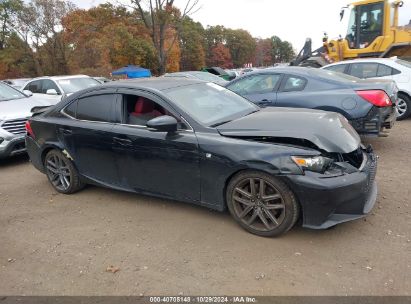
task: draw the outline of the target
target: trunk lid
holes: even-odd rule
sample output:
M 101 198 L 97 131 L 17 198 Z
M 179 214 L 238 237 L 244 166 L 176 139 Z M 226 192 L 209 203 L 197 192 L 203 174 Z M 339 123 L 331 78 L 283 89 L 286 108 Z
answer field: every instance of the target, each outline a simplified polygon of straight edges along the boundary
M 394 107 L 397 103 L 397 97 L 398 89 L 394 81 L 393 80 L 383 79 L 361 79 L 361 80 L 351 83 L 351 87 L 355 90 L 357 91 L 374 90 L 382 90 L 386 92 L 386 93 L 389 97 Z

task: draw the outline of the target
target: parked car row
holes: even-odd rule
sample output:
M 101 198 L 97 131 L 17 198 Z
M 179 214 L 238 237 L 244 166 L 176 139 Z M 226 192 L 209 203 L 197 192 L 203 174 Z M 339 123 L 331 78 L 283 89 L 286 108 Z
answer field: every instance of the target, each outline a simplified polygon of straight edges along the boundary
M 26 132 L 25 129 L 25 124 L 27 120 L 31 115 L 31 109 L 40 106 L 48 106 L 50 104 L 37 97 L 31 96 L 20 91 L 4 83 L 0 82 L 0 159 L 26 152 L 24 138 Z
M 387 136 L 396 119 L 396 107 L 398 103 L 398 88 L 392 80 L 364 80 L 334 71 L 291 67 L 278 67 L 249 72 L 229 82 L 204 71 L 173 73 L 153 79 L 118 81 L 101 84 L 96 80 L 84 75 L 39 78 L 31 80 L 21 88 L 34 93 L 30 96 L 4 85 L 17 99 L 34 100 L 41 97 L 42 102 L 31 109 L 32 117 L 26 122 L 29 113 L 19 120 L 19 127 L 13 126 L 6 132 L 16 131 L 21 144 L 21 134 L 26 133 L 25 142 L 32 164 L 45 174 L 56 191 L 67 194 L 75 193 L 89 183 L 122 190 L 189 202 L 221 211 L 227 209 L 240 226 L 252 233 L 263 236 L 277 236 L 286 232 L 300 219 L 304 227 L 322 229 L 365 216 L 373 207 L 377 194 L 376 175 L 377 159 L 371 147 L 362 146 L 359 135 Z M 0 117 L 0 128 L 9 127 L 9 122 L 17 117 Z M 21 131 L 21 122 L 25 123 L 25 131 Z
M 68 96 L 77 91 L 87 88 L 100 85 L 100 82 L 88 76 L 82 75 L 77 75 L 73 76 L 64 76 L 42 77 L 27 80 L 20 86 L 15 85 L 22 82 L 12 82 L 16 87 L 10 86 L 6 83 L 11 81 L 0 82 L 0 158 L 6 158 L 18 154 L 25 153 L 24 135 L 25 133 L 25 123 L 31 115 L 31 109 L 38 107 L 43 107 L 57 104 L 63 97 Z

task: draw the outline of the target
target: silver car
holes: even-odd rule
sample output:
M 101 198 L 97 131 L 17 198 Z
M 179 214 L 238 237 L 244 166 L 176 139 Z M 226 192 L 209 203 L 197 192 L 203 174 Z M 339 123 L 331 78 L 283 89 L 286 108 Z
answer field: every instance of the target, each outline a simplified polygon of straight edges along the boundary
M 61 101 L 64 96 L 68 96 L 80 90 L 100 85 L 100 82 L 86 75 L 72 75 L 70 76 L 47 76 L 35 78 L 29 81 L 23 86 L 23 90 L 27 90 L 32 92 L 34 96 L 41 98 L 46 102 L 53 105 Z
M 38 106 L 48 106 L 49 104 L 34 96 L 30 96 L 4 83 L 0 82 L 0 159 L 9 157 L 18 154 L 26 152 L 24 139 L 25 133 L 25 124 L 27 120 L 31 115 L 31 109 Z

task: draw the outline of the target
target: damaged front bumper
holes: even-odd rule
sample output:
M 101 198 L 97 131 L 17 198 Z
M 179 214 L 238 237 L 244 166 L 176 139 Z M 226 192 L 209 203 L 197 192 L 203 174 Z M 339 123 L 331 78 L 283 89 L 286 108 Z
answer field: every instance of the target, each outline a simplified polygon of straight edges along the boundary
M 311 172 L 306 172 L 305 175 L 291 175 L 286 177 L 293 186 L 293 190 L 301 204 L 303 215 L 303 227 L 315 229 L 325 229 L 337 224 L 357 219 L 363 217 L 370 212 L 376 202 L 377 194 L 377 185 L 375 181 L 377 166 L 377 158 L 373 152 L 369 150 L 364 152 L 364 160 L 360 168 L 343 173 L 330 175 Z

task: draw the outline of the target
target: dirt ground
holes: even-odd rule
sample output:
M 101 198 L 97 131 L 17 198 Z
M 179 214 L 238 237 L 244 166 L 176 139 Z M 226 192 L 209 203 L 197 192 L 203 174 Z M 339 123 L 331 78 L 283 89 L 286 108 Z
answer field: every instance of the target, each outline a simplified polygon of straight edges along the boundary
M 0 162 L 0 295 L 245 295 L 411 295 L 411 161 L 411 119 L 397 124 L 389 137 L 369 140 L 380 157 L 378 177 L 379 192 L 377 205 L 367 218 L 344 224 L 326 231 L 314 231 L 297 227 L 281 238 L 273 239 L 254 236 L 242 230 L 230 217 L 228 213 L 220 213 L 183 203 L 158 199 L 95 187 L 88 187 L 80 193 L 70 196 L 57 194 L 49 184 L 45 176 L 34 169 L 24 156 Z M 111 266 L 115 273 L 105 271 Z

